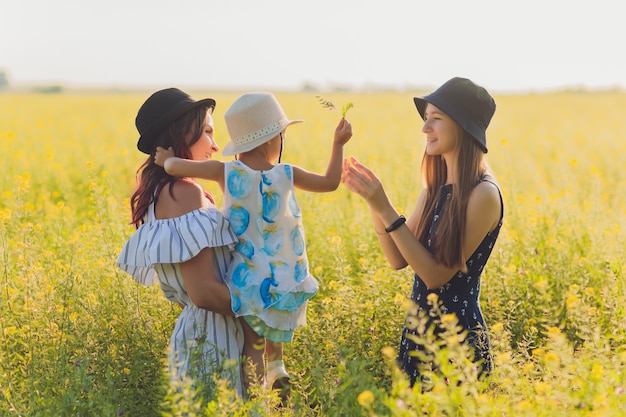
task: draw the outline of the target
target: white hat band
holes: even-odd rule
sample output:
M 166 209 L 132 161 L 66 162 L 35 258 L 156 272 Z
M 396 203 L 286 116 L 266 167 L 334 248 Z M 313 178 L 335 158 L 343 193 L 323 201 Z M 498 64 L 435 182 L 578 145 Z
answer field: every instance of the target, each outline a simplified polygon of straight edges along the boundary
M 243 145 L 254 141 L 269 134 L 281 132 L 282 128 L 286 123 L 286 120 L 282 119 L 248 134 L 233 139 L 233 142 L 237 145 Z

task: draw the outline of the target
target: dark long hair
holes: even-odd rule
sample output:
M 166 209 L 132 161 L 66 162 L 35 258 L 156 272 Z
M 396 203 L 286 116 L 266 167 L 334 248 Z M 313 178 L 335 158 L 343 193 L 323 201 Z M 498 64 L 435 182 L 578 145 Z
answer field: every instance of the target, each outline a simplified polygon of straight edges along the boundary
M 211 108 L 201 106 L 190 111 L 172 122 L 159 133 L 149 156 L 139 168 L 136 174 L 137 186 L 130 200 L 132 215 L 132 223 L 137 228 L 145 222 L 145 218 L 149 205 L 156 202 L 159 194 L 163 187 L 168 186 L 171 197 L 174 183 L 181 178 L 169 175 L 162 167 L 155 164 L 154 159 L 157 145 L 166 149 L 172 147 L 176 157 L 188 159 L 192 157 L 190 148 L 200 137 L 204 131 L 207 115 Z M 204 193 L 211 202 L 215 203 L 214 199 L 208 192 Z
M 459 145 L 459 156 L 457 162 L 458 183 L 453 187 L 450 199 L 445 203 L 449 205 L 438 222 L 437 237 L 432 243 L 433 256 L 437 262 L 449 267 L 458 267 L 463 270 L 467 269 L 463 262 L 466 257 L 463 251 L 463 240 L 466 228 L 466 211 L 470 193 L 480 181 L 482 176 L 491 172 L 484 158 L 484 154 L 472 137 L 464 130 Z M 433 218 L 441 187 L 448 181 L 446 161 L 439 155 L 429 155 L 425 153 L 422 160 L 422 176 L 427 195 L 424 209 L 419 221 L 416 235 L 421 243 L 426 247 L 431 222 Z

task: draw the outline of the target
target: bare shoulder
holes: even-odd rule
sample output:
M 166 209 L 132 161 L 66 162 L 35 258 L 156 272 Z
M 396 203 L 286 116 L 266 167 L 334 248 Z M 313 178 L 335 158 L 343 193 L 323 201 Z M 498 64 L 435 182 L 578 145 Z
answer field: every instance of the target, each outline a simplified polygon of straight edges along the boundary
M 488 219 L 492 225 L 492 229 L 498 222 L 501 215 L 501 207 L 500 192 L 498 186 L 491 182 L 487 181 L 482 181 L 472 191 L 469 197 L 468 206 L 468 215 L 473 215 Z
M 159 219 L 173 218 L 181 216 L 189 212 L 206 206 L 206 202 L 202 188 L 196 183 L 187 179 L 182 179 L 174 183 L 171 194 L 169 185 L 165 187 L 160 191 L 155 209 L 155 216 Z
M 495 199 L 499 204 L 500 196 L 499 186 L 494 183 L 490 181 L 481 181 L 472 191 L 470 198 L 475 194 L 481 198 Z

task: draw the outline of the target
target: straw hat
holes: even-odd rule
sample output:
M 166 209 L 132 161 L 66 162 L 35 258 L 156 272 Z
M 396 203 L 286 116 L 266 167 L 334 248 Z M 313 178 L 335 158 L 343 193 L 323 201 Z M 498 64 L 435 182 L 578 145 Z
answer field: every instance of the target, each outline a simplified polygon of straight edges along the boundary
M 207 98 L 196 101 L 186 93 L 176 88 L 168 88 L 153 93 L 143 104 L 140 108 L 136 117 L 135 124 L 140 136 L 136 147 L 143 153 L 150 154 L 154 149 L 156 140 L 160 132 L 172 122 L 186 113 L 198 107 L 203 106 L 213 110 L 216 104 L 215 100 L 211 98 Z
M 446 82 L 434 92 L 423 97 L 414 97 L 414 103 L 423 119 L 426 105 L 431 103 L 453 119 L 476 140 L 483 152 L 487 154 L 486 130 L 495 111 L 496 105 L 491 95 L 482 87 L 477 85 L 468 79 L 456 77 Z
M 228 132 L 231 139 L 226 145 L 222 153 L 225 157 L 235 155 L 252 150 L 273 138 L 288 126 L 295 123 L 305 122 L 301 119 L 289 120 L 275 97 L 270 93 L 248 93 L 237 98 L 225 113 L 225 120 Z

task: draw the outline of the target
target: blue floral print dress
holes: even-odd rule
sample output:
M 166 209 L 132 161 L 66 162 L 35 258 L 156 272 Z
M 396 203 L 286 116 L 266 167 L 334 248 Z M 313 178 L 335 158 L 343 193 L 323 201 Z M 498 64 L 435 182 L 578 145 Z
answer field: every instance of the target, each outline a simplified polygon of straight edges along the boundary
M 474 348 L 474 355 L 473 362 L 481 364 L 480 373 L 488 373 L 492 368 L 492 360 L 490 343 L 484 319 L 481 311 L 479 299 L 482 272 L 489 258 L 502 226 L 504 207 L 500 192 L 501 210 L 500 220 L 495 229 L 487 234 L 466 263 L 468 272 L 459 271 L 449 282 L 439 288 L 429 289 L 419 276 L 415 274 L 411 299 L 416 308 L 408 314 L 403 331 L 399 351 L 399 365 L 406 372 L 413 386 L 420 378 L 420 366 L 426 365 L 432 369 L 432 363 L 420 359 L 416 352 L 426 353 L 423 345 L 418 344 L 410 335 L 418 335 L 418 331 L 412 323 L 416 323 L 415 317 L 425 313 L 429 318 L 426 326 L 429 327 L 436 323 L 437 315 L 428 300 L 429 294 L 436 294 L 442 314 L 455 314 L 459 321 L 459 325 L 469 333 L 465 341 Z M 427 249 L 431 250 L 432 244 L 442 212 L 447 207 L 446 202 L 451 196 L 452 184 L 446 184 L 441 188 L 434 215 L 429 231 Z M 480 180 L 491 182 L 499 188 L 491 176 L 486 175 Z M 441 333 L 442 329 L 437 326 L 435 330 L 435 334 Z
M 266 171 L 253 170 L 239 160 L 225 163 L 225 187 L 222 211 L 229 220 L 239 239 L 232 263 L 228 272 L 226 282 L 230 289 L 233 312 L 238 316 L 242 316 L 258 334 L 274 342 L 291 342 L 295 328 L 306 324 L 306 302 L 317 293 L 319 285 L 317 280 L 310 274 L 300 209 L 294 191 L 292 165 L 279 164 Z

